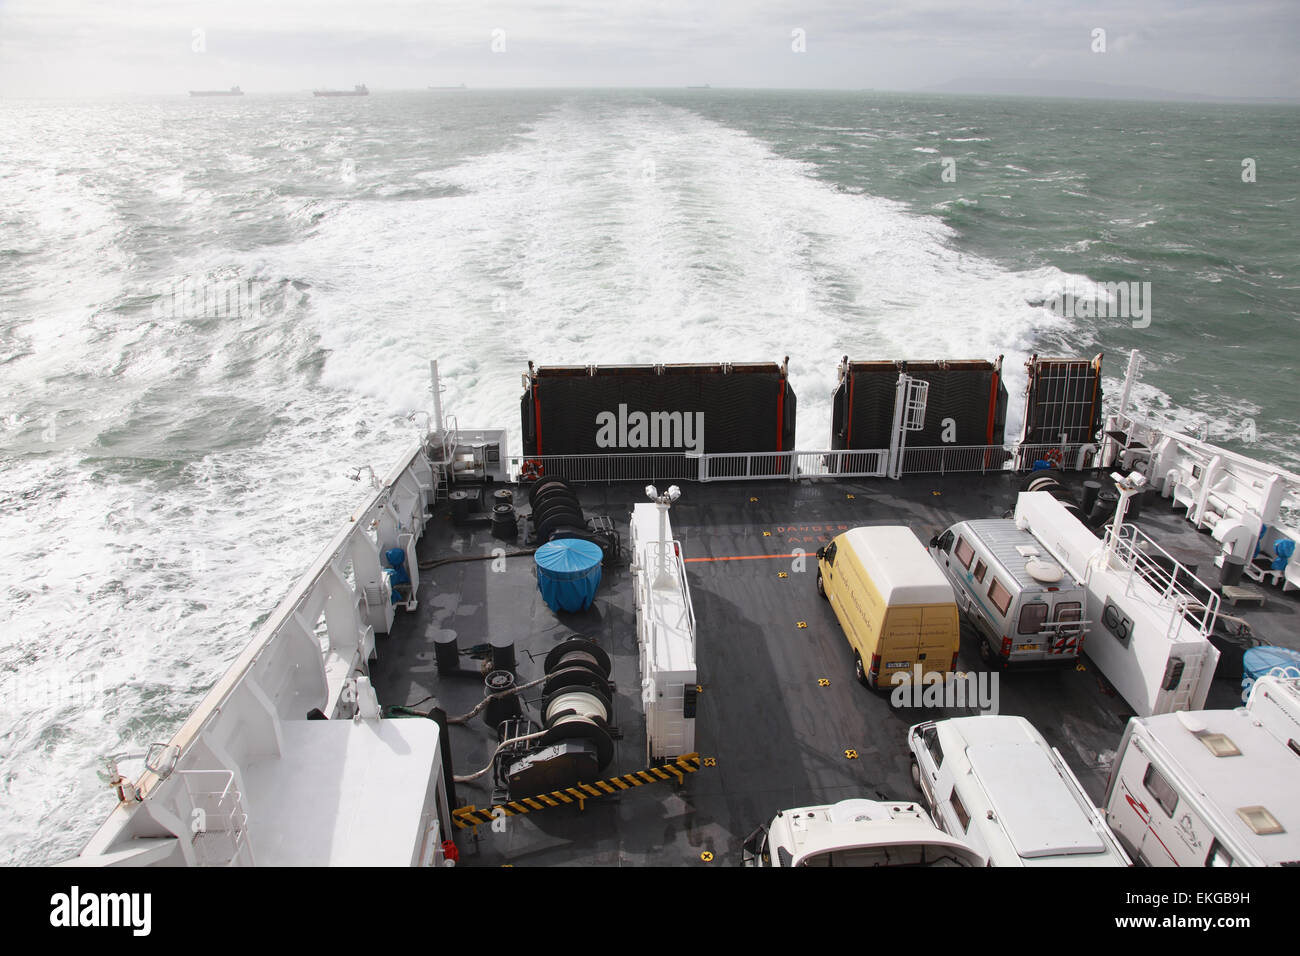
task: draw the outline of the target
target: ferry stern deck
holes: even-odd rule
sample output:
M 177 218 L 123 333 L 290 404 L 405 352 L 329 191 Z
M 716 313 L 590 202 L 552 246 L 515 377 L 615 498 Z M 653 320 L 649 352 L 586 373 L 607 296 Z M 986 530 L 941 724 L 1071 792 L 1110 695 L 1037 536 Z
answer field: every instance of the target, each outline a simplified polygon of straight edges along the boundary
M 852 653 L 831 607 L 816 591 L 816 549 L 844 530 L 863 524 L 907 524 L 923 542 L 959 519 L 1003 516 L 1012 509 L 1023 476 L 1005 472 L 990 475 L 910 476 L 894 482 L 880 479 L 686 483 L 670 514 L 674 537 L 681 545 L 697 626 L 698 695 L 695 722 L 700 769 L 678 783 L 661 782 L 446 832 L 455 836 L 461 865 L 738 865 L 744 838 L 780 810 L 856 797 L 911 801 L 921 799 L 911 780 L 906 728 L 919 721 L 979 713 L 975 706 L 942 709 L 892 706 L 889 691 L 870 691 L 855 679 Z M 636 617 L 628 550 L 629 513 L 645 497 L 642 483 L 577 485 L 584 514 L 610 516 L 623 541 L 623 561 L 605 568 L 593 605 L 582 613 L 552 612 L 540 596 L 532 554 L 485 560 L 459 560 L 528 549 L 524 519 L 513 542 L 494 537 L 488 523 L 454 521 L 447 501 L 439 500 L 419 546 L 421 569 L 415 612 L 399 612 L 390 635 L 379 637 L 371 677 L 382 704 L 426 712 L 436 705 L 454 717 L 471 711 L 485 697 L 483 648 L 494 636 L 514 641 L 518 684 L 541 677 L 547 652 L 574 634 L 597 642 L 611 658 L 618 740 L 601 780 L 647 767 L 645 718 L 641 702 Z M 995 673 L 996 712 L 1026 717 L 1059 749 L 1093 801 L 1101 804 L 1115 750 L 1132 711 L 1088 659 L 1061 666 Z M 1167 500 L 1153 499 L 1132 522 L 1198 569 L 1201 580 L 1217 585 L 1216 542 L 1195 530 Z M 1222 608 L 1247 620 L 1257 638 L 1300 650 L 1300 599 L 1263 585 L 1263 606 Z M 498 737 L 478 714 L 448 731 L 454 774 L 472 775 L 490 764 Z M 1240 673 L 1221 661 L 1205 708 L 1231 708 L 1241 703 Z M 470 782 L 456 783 L 456 803 L 486 809 L 494 803 L 491 771 Z M 974 633 L 964 627 L 958 671 L 986 672 Z M 454 634 L 459 649 L 460 671 L 440 673 L 434 647 Z M 522 692 L 525 713 L 536 719 L 541 687 Z M 515 486 L 515 505 L 526 513 L 526 487 Z M 1078 472 L 1070 484 L 1094 476 Z

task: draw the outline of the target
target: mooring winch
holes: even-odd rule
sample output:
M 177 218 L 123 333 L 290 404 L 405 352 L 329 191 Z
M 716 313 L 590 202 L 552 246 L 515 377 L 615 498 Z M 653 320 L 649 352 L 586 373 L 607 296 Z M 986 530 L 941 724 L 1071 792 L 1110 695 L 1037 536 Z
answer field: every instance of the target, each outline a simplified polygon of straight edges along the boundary
M 609 678 L 612 667 L 608 654 L 593 641 L 573 636 L 549 651 L 544 664 L 545 679 L 540 710 L 541 724 L 524 716 L 511 716 L 498 724 L 498 739 L 501 744 L 495 759 L 494 777 L 497 788 L 511 795 L 527 795 L 570 787 L 579 782 L 594 780 L 613 759 L 614 740 L 619 734 L 613 720 L 614 685 Z

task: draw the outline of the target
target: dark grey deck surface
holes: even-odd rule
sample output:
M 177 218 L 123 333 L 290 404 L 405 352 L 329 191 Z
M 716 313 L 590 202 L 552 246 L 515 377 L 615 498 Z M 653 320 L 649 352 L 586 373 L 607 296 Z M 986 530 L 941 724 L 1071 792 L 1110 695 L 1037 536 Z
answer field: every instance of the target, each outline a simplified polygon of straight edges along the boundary
M 463 865 L 703 865 L 701 853 L 713 853 L 712 866 L 736 864 L 744 837 L 778 810 L 857 796 L 915 799 L 904 732 L 912 723 L 976 710 L 895 709 L 886 693 L 871 693 L 854 680 L 851 653 L 831 609 L 815 592 L 815 549 L 846 528 L 862 524 L 909 524 L 923 541 L 957 519 L 1002 516 L 1012 505 L 1020 479 L 1002 474 L 855 481 L 682 483 L 682 498 L 671 510 L 674 533 L 683 546 L 698 625 L 697 658 L 701 686 L 697 719 L 697 750 L 717 763 L 688 778 L 684 789 L 661 783 L 607 798 L 507 819 L 504 834 L 485 826 L 456 833 Z M 628 568 L 606 568 L 594 607 L 584 614 L 553 614 L 540 599 L 531 557 L 515 557 L 495 572 L 490 561 L 455 563 L 421 573 L 418 612 L 399 615 L 392 636 L 380 636 L 372 675 L 383 705 L 443 706 L 449 714 L 465 713 L 484 696 L 479 662 L 464 656 L 462 675 L 440 675 L 434 663 L 434 638 L 447 629 L 455 632 L 462 651 L 487 642 L 490 634 L 510 634 L 516 642 L 520 683 L 542 675 L 542 657 L 560 640 L 575 633 L 598 641 L 614 659 L 616 719 L 623 734 L 605 777 L 645 767 L 634 608 Z M 1062 752 L 1092 798 L 1099 803 L 1129 711 L 1085 658 L 1080 666 L 999 674 L 999 712 L 1025 716 Z M 1216 543 L 1159 500 L 1135 522 L 1164 545 L 1201 554 L 1200 577 L 1217 585 Z M 487 526 L 457 527 L 441 503 L 420 547 L 421 561 L 519 546 L 493 539 Z M 1270 643 L 1300 647 L 1300 599 L 1267 586 L 1263 609 L 1224 609 L 1242 616 Z M 586 514 L 609 514 L 625 538 L 631 506 L 645 499 L 642 484 L 583 485 L 581 496 Z M 493 732 L 479 718 L 450 730 L 456 774 L 471 773 L 487 764 L 496 742 Z M 1239 674 L 1216 680 L 1207 708 L 1233 707 L 1240 704 Z M 490 804 L 490 775 L 456 789 L 461 803 Z M 789 559 L 698 560 L 788 554 L 797 547 L 809 552 L 802 572 Z M 965 636 L 958 668 L 981 670 L 977 646 Z M 517 490 L 516 505 L 525 513 L 527 495 Z

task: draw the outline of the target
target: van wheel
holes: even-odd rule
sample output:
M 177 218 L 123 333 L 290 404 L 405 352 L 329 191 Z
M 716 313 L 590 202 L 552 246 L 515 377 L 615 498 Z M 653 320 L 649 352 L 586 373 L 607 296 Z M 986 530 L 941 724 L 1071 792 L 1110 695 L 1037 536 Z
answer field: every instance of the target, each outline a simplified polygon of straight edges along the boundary
M 979 650 L 981 659 L 985 664 L 992 665 L 996 662 L 991 647 L 986 638 L 980 637 Z
M 919 764 L 914 756 L 910 762 L 910 771 L 911 777 L 914 787 L 924 795 L 921 783 L 921 778 Z
M 870 680 L 861 657 L 859 653 L 855 651 L 854 655 L 856 679 L 866 687 L 872 687 Z
M 825 599 L 827 597 L 825 587 L 821 570 L 819 569 L 817 573 L 816 584 L 817 590 L 820 596 Z

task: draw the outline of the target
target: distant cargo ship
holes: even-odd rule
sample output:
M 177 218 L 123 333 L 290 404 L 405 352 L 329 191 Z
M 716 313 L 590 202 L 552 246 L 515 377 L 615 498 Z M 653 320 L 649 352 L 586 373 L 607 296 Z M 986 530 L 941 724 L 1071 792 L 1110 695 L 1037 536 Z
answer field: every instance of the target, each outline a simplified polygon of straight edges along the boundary
M 236 85 L 227 90 L 192 90 L 188 92 L 191 97 L 219 97 L 240 96 L 244 95 L 240 87 Z
M 369 91 L 364 84 L 354 86 L 352 91 L 336 90 L 317 90 L 313 91 L 314 95 L 318 97 L 335 97 L 364 96 L 369 95 Z

